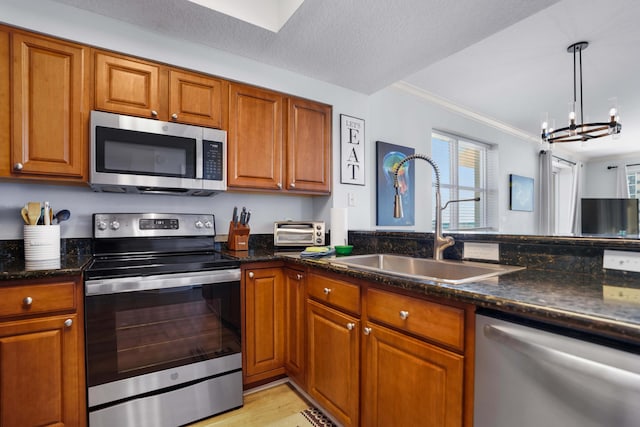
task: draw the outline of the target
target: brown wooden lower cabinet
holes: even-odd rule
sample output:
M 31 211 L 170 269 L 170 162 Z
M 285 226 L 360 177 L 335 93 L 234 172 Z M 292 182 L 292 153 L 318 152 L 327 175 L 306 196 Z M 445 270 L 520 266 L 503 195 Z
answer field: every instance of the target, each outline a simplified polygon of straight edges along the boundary
M 445 350 L 395 331 L 373 323 L 367 323 L 363 340 L 363 384 L 362 425 L 369 427 L 414 426 L 445 427 L 458 427 L 462 425 L 463 395 L 463 356 Z
M 443 299 L 429 299 L 364 281 L 316 269 L 279 267 L 274 263 L 272 268 L 244 268 L 245 316 L 245 384 L 275 379 L 284 372 L 329 414 L 346 427 L 384 427 L 407 426 L 442 427 L 471 427 L 473 423 L 473 368 L 474 322 L 473 307 Z
M 309 300 L 307 304 L 308 310 L 308 339 L 307 392 L 324 408 L 329 411 L 343 426 L 359 426 L 359 368 L 360 346 L 359 339 L 360 321 L 354 317 L 313 301 Z
M 259 268 L 255 266 L 243 267 L 242 290 L 244 305 L 244 317 L 242 337 L 243 345 L 243 373 L 245 385 L 267 380 L 284 374 L 285 326 L 285 302 L 283 272 L 281 266 Z
M 86 426 L 84 367 L 84 336 L 82 308 L 82 287 L 79 279 L 60 282 L 46 281 L 49 285 L 22 281 L 1 287 L 0 294 L 2 305 L 0 328 L 0 427 L 22 426 Z
M 286 334 L 285 351 L 285 364 L 286 372 L 290 379 L 300 386 L 305 388 L 306 382 L 306 318 L 306 284 L 304 271 L 288 268 L 284 268 L 285 292 L 285 305 L 286 323 L 285 330 Z

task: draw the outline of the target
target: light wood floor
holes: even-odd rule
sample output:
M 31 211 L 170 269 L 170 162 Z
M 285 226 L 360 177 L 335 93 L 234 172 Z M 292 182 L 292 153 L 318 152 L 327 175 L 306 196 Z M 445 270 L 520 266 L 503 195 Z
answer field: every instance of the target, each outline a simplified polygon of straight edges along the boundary
M 244 395 L 244 406 L 239 409 L 207 419 L 191 425 L 188 427 L 260 427 L 277 421 L 299 412 L 311 406 L 289 383 L 284 383 L 249 394 Z

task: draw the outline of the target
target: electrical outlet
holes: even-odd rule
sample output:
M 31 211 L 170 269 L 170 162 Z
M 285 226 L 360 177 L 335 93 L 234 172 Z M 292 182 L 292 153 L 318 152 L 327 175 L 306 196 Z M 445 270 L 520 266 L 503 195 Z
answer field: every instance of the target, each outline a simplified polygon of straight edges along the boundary
M 347 194 L 347 203 L 348 207 L 355 207 L 356 205 L 356 201 L 355 194 L 350 192 L 348 193 Z
M 640 272 L 640 253 L 638 252 L 621 251 L 609 250 L 605 250 L 603 258 L 603 268 L 608 269 L 637 272 Z
M 468 242 L 464 242 L 463 251 L 463 258 L 468 259 L 499 261 L 499 244 L 495 243 L 486 243 Z
M 640 304 L 640 289 L 622 287 L 606 285 L 603 285 L 603 299 L 608 300 L 622 301 Z

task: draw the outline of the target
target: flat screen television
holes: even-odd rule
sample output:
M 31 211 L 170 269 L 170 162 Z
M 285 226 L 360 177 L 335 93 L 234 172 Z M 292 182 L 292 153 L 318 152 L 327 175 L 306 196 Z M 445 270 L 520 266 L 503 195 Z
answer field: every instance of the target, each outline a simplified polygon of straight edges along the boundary
M 606 198 L 585 198 L 581 200 L 582 234 L 587 235 L 627 237 L 638 237 L 638 232 L 639 210 L 638 199 Z

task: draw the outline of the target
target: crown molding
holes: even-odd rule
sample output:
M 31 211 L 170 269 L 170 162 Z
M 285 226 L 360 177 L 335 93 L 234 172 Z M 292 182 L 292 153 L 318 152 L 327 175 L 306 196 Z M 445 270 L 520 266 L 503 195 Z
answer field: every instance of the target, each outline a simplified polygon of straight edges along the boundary
M 540 144 L 540 137 L 532 135 L 530 133 L 464 107 L 451 101 L 436 95 L 430 92 L 404 81 L 400 81 L 392 84 L 392 87 L 421 98 L 438 105 L 448 110 L 501 131 L 515 136 L 529 142 Z

